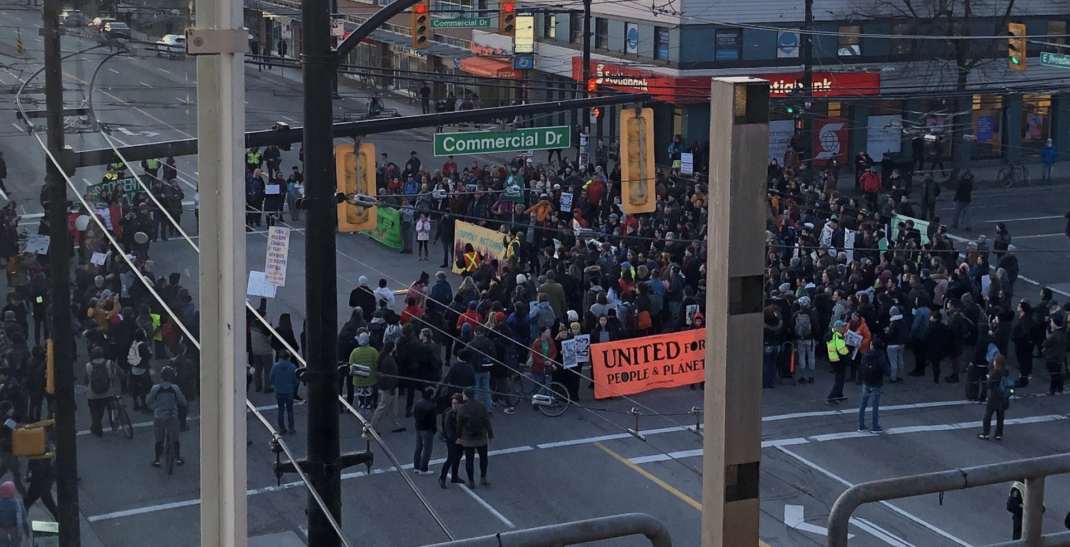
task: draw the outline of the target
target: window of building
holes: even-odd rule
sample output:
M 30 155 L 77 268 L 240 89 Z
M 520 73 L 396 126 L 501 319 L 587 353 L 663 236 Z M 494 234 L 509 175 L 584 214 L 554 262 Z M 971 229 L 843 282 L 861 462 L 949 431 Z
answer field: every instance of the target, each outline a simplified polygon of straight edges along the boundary
M 1022 140 L 1024 144 L 1043 145 L 1051 135 L 1050 117 L 1051 101 L 1051 95 L 1027 95 L 1023 95 Z
M 654 32 L 655 45 L 654 56 L 656 59 L 665 60 L 669 60 L 669 28 L 655 27 Z
M 576 44 L 582 44 L 583 40 L 583 19 L 582 14 L 569 14 L 569 20 L 570 42 Z
M 604 18 L 595 18 L 595 40 L 594 47 L 598 49 L 608 49 L 608 33 L 609 35 L 608 25 L 609 21 Z
M 720 61 L 735 61 L 741 58 L 742 31 L 737 29 L 717 29 L 715 32 L 715 60 Z
M 894 55 L 909 55 L 913 53 L 914 47 L 914 41 L 911 37 L 914 33 L 916 26 L 911 23 L 895 23 L 892 27 L 893 34 L 897 36 L 904 36 L 901 38 L 896 38 L 891 41 L 891 53 Z
M 1003 119 L 1002 111 L 1003 107 L 1002 96 L 993 94 L 980 95 L 973 95 L 973 108 L 972 119 L 975 141 L 971 147 L 971 157 L 976 158 L 984 158 L 999 157 L 1002 152 L 1003 129 L 1002 125 Z M 1023 116 L 1023 124 L 1026 122 Z
M 861 39 L 859 35 L 861 32 L 861 27 L 856 25 L 840 26 L 839 30 L 837 55 L 841 57 L 856 56 L 861 55 Z
M 1063 20 L 1048 20 L 1047 25 L 1046 34 L 1049 36 L 1042 40 L 1051 44 L 1058 44 L 1065 45 L 1067 42 L 1066 38 L 1067 30 L 1067 21 Z M 1046 47 L 1046 51 L 1058 53 L 1066 53 L 1066 48 L 1060 48 L 1050 45 Z
M 556 38 L 556 14 L 545 14 L 543 20 L 543 37 L 552 39 Z

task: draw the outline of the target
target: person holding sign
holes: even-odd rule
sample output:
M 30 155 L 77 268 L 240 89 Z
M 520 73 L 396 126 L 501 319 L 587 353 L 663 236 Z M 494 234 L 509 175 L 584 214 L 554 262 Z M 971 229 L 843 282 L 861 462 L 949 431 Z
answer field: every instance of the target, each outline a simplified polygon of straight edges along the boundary
M 846 344 L 852 348 L 850 364 L 850 373 L 849 380 L 854 381 L 857 385 L 861 385 L 862 381 L 861 377 L 857 374 L 862 358 L 870 348 L 870 343 L 872 339 L 872 335 L 868 326 L 864 318 L 856 311 L 852 313 L 848 326 L 848 331 L 845 338 Z

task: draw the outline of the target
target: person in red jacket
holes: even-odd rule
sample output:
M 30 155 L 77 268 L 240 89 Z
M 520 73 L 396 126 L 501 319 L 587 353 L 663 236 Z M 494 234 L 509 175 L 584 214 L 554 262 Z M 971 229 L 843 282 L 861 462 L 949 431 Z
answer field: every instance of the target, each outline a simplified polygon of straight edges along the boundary
M 860 178 L 860 185 L 864 193 L 870 212 L 877 211 L 877 205 L 878 195 L 882 188 L 882 180 L 875 166 L 863 174 Z
M 459 332 L 466 323 L 471 325 L 473 332 L 480 326 L 483 324 L 483 317 L 477 310 L 478 302 L 474 301 L 469 302 L 467 311 L 459 316 L 456 324 L 456 328 Z
M 549 385 L 550 374 L 552 373 L 552 367 L 557 358 L 558 353 L 553 339 L 550 326 L 542 329 L 539 337 L 535 339 L 531 346 L 532 356 L 532 364 L 531 371 L 535 380 L 545 386 Z
M 606 187 L 602 180 L 601 175 L 595 174 L 586 186 L 590 207 L 587 218 L 589 223 L 595 219 L 599 218 L 601 210 L 603 197 L 605 197 Z

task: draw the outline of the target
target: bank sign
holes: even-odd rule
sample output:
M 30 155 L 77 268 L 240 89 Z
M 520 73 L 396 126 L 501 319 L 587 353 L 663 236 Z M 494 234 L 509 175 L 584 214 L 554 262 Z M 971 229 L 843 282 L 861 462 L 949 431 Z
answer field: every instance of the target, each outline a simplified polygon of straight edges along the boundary
M 441 156 L 481 154 L 512 152 L 529 150 L 566 149 L 571 147 L 571 128 L 567 126 L 554 126 L 499 132 L 473 132 L 441 133 L 434 135 L 434 156 Z

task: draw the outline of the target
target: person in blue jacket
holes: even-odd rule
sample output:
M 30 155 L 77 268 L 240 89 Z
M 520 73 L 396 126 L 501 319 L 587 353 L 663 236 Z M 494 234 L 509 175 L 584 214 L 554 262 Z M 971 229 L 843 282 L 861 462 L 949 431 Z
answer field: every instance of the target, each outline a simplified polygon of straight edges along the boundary
M 1050 183 L 1051 179 L 1053 165 L 1056 161 L 1057 157 L 1057 151 L 1053 143 L 1052 139 L 1048 138 L 1041 150 L 1041 161 L 1043 165 L 1043 178 L 1044 182 Z
M 280 434 L 295 434 L 294 417 L 294 397 L 298 382 L 296 374 L 297 367 L 290 359 L 290 352 L 284 349 L 279 351 L 277 360 L 272 367 L 270 375 L 275 391 L 278 408 L 278 425 Z M 287 419 L 289 423 L 289 428 L 285 427 Z

